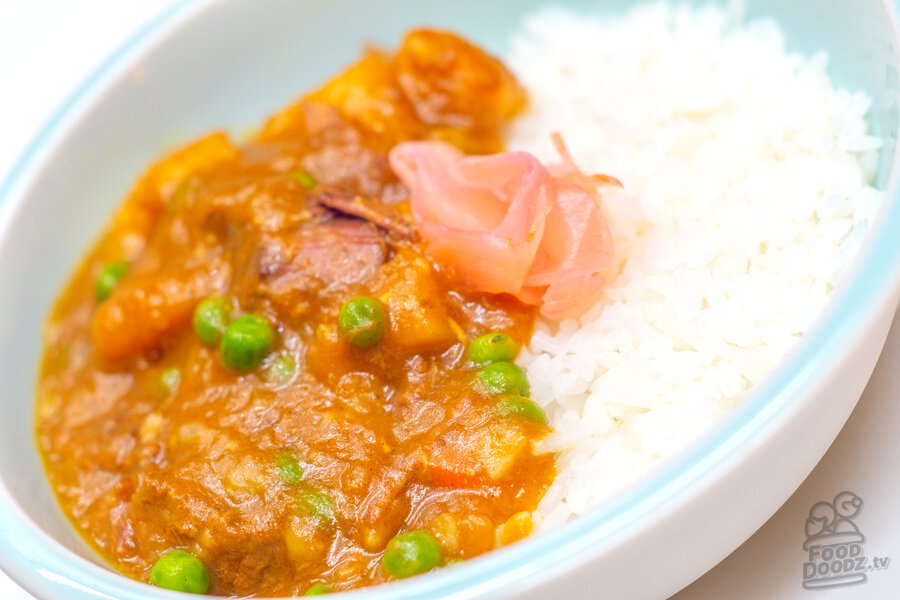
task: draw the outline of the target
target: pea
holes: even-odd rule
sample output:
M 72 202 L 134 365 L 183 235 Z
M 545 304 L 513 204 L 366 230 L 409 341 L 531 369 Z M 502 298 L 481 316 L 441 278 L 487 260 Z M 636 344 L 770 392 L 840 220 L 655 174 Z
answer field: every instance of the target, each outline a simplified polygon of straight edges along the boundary
M 329 594 L 331 593 L 331 589 L 326 585 L 321 583 L 317 583 L 309 588 L 304 594 L 304 596 L 313 596 Z
M 333 499 L 327 493 L 316 491 L 306 491 L 300 495 L 297 508 L 300 513 L 307 516 L 314 517 L 323 523 L 333 523 L 335 519 L 335 507 Z
M 476 363 L 492 363 L 500 361 L 510 361 L 514 359 L 518 351 L 516 344 L 509 335 L 499 332 L 493 332 L 477 337 L 470 345 L 468 351 L 469 358 Z
M 400 578 L 405 578 L 426 572 L 439 565 L 443 558 L 442 550 L 435 537 L 425 531 L 418 530 L 396 535 L 387 545 L 381 560 L 384 570 L 390 575 Z
M 503 416 L 519 416 L 545 427 L 548 423 L 547 417 L 542 408 L 530 399 L 517 395 L 507 395 L 499 400 L 496 407 L 498 413 Z
M 219 343 L 231 317 L 232 306 L 224 297 L 211 297 L 200 302 L 195 309 L 193 317 L 193 324 L 195 332 L 203 343 L 212 346 Z
M 240 371 L 247 371 L 256 368 L 270 351 L 275 341 L 275 334 L 273 329 L 263 317 L 253 314 L 248 314 L 237 318 L 226 328 L 222 336 L 220 348 L 220 355 L 223 362 L 228 368 Z
M 205 567 L 199 559 L 189 552 L 182 550 L 173 550 L 160 557 L 150 571 L 149 582 L 155 586 L 171 590 L 196 594 L 206 594 L 209 589 L 209 578 Z
M 528 396 L 530 392 L 530 386 L 524 373 L 516 364 L 506 361 L 499 361 L 482 367 L 476 375 L 485 389 L 489 392 L 499 394 L 514 393 L 524 396 Z
M 279 456 L 277 469 L 280 476 L 283 481 L 291 485 L 295 485 L 301 482 L 304 475 L 304 471 L 294 455 L 288 451 Z
M 130 263 L 123 261 L 116 261 L 105 264 L 102 268 L 95 282 L 94 290 L 97 301 L 102 301 L 106 299 L 125 276 L 128 272 L 130 268 Z
M 338 324 L 341 334 L 352 344 L 359 347 L 370 347 L 380 341 L 384 335 L 386 318 L 384 310 L 379 302 L 371 297 L 359 296 L 348 301 L 341 307 L 338 317 Z
M 179 368 L 175 367 L 171 367 L 164 370 L 159 377 L 159 388 L 163 395 L 168 396 L 175 392 L 179 387 L 181 379 L 181 372 Z
M 289 174 L 290 176 L 301 184 L 301 186 L 307 190 L 313 190 L 317 186 L 317 182 L 313 175 L 306 171 L 300 171 Z

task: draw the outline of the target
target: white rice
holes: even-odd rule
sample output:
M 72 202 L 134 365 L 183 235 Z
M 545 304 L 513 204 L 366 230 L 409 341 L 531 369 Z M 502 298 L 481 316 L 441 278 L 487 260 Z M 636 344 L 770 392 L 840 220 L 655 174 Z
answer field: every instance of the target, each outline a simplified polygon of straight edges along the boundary
M 582 170 L 612 174 L 624 182 L 625 192 L 603 196 L 621 266 L 610 280 L 606 299 L 577 322 L 565 321 L 556 328 L 541 322 L 521 360 L 532 384 L 534 400 L 544 407 L 556 431 L 545 443 L 546 450 L 560 452 L 558 476 L 537 510 L 538 529 L 555 528 L 638 479 L 701 435 L 777 365 L 814 320 L 858 247 L 883 194 L 870 186 L 880 141 L 867 133 L 868 96 L 835 88 L 826 74 L 827 58 L 824 52 L 808 58 L 788 53 L 780 27 L 768 20 L 743 24 L 736 9 L 693 9 L 648 3 L 616 19 L 589 18 L 553 8 L 528 18 L 507 59 L 532 97 L 530 113 L 516 122 L 507 147 L 528 150 L 549 162 L 557 161 L 548 134 L 559 129 Z

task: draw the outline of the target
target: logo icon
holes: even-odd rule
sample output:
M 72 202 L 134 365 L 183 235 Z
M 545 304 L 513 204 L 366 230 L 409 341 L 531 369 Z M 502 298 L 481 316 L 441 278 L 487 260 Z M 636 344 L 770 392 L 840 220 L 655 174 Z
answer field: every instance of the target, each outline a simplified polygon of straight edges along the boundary
M 815 590 L 863 584 L 867 582 L 867 559 L 863 549 L 866 539 L 854 522 L 863 507 L 863 500 L 853 492 L 844 491 L 837 494 L 832 502 L 818 502 L 811 507 L 805 526 L 805 539 L 803 547 L 808 554 L 808 559 L 803 566 L 803 587 L 809 590 Z

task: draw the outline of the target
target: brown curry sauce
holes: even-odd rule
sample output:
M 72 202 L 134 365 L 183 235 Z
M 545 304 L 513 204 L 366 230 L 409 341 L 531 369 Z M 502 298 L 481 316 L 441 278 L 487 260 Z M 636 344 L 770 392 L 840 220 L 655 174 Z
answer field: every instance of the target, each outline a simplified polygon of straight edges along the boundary
M 398 141 L 441 138 L 475 154 L 500 150 L 502 127 L 526 102 L 523 90 L 499 62 L 453 35 L 425 30 L 409 33 L 396 55 L 372 51 L 332 81 L 270 119 L 257 137 L 237 147 L 222 133 L 211 134 L 158 162 L 141 178 L 100 241 L 75 273 L 48 320 L 38 392 L 38 439 L 53 488 L 75 526 L 104 558 L 128 576 L 145 581 L 155 560 L 175 547 L 200 556 L 210 573 L 212 594 L 299 595 L 318 581 L 337 591 L 389 581 L 379 562 L 386 543 L 399 532 L 423 528 L 436 536 L 447 560 L 474 556 L 529 534 L 531 512 L 554 476 L 553 456 L 535 454 L 532 443 L 547 433 L 541 424 L 495 411 L 496 400 L 473 386 L 474 368 L 465 356 L 466 343 L 488 331 L 504 331 L 522 345 L 531 334 L 535 310 L 509 297 L 473 294 L 455 288 L 454 277 L 427 259 L 408 220 L 404 189 L 388 168 L 386 153 Z M 190 318 L 199 300 L 212 296 L 228 297 L 236 313 L 263 314 L 277 330 L 277 345 L 258 369 L 241 374 L 224 367 L 215 348 L 204 345 L 193 331 Z M 354 348 L 341 338 L 335 325 L 340 304 L 359 293 L 378 298 L 388 310 L 387 336 L 371 349 Z M 130 271 L 108 298 L 98 303 L 92 287 L 102 265 L 113 260 L 128 260 Z M 334 515 L 316 516 L 297 507 L 309 492 L 330 498 Z M 303 479 L 287 481 L 278 471 L 284 460 L 298 461 Z

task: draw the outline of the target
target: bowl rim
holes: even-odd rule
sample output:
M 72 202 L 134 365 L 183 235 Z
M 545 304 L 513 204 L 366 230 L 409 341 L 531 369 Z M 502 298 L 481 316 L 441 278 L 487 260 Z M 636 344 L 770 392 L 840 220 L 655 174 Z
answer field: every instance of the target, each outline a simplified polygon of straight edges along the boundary
M 583 550 L 611 547 L 617 534 L 640 528 L 651 514 L 666 510 L 664 506 L 689 499 L 695 483 L 720 477 L 739 456 L 739 451 L 789 416 L 793 397 L 822 370 L 838 364 L 842 348 L 850 347 L 858 331 L 900 291 L 900 143 L 890 166 L 877 222 L 840 285 L 811 330 L 776 369 L 750 391 L 741 403 L 716 423 L 699 440 L 636 483 L 568 525 L 464 563 L 448 571 L 365 590 L 372 600 L 463 595 L 465 591 L 493 591 L 536 573 L 566 571 L 566 563 Z M 59 596 L 76 600 L 97 599 L 180 598 L 185 596 L 133 580 L 71 551 L 32 521 L 12 496 L 5 481 L 0 478 L 0 567 L 15 581 L 33 593 L 56 591 Z M 54 112 L 15 162 L 0 185 L 0 238 L 4 237 L 35 178 L 49 165 L 53 152 L 84 113 L 117 82 L 128 67 L 188 23 L 216 5 L 215 0 L 174 0 L 102 61 Z M 879 0 L 889 20 L 896 66 L 900 66 L 897 1 Z

